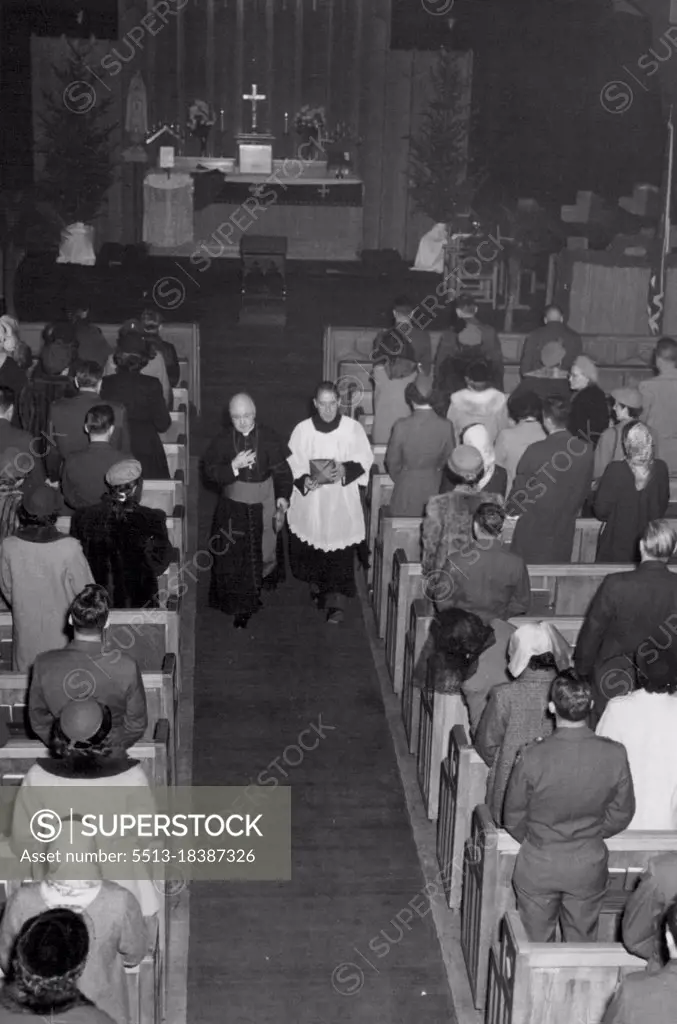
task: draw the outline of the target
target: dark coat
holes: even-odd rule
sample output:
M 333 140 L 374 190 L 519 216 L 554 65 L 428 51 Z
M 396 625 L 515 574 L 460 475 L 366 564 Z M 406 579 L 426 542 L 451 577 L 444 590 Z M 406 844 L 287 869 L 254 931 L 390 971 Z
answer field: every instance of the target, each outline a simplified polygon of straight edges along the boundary
M 542 400 L 547 397 L 556 397 L 568 402 L 571 395 L 568 377 L 551 377 L 530 373 L 523 378 L 511 394 L 510 400 L 520 399 L 527 393 L 535 394 Z
M 633 474 L 626 460 L 609 463 L 604 472 L 594 496 L 594 515 L 604 523 L 599 538 L 596 561 L 602 563 L 629 563 L 639 561 L 639 542 L 649 522 L 664 517 L 669 503 L 669 476 L 667 464 L 661 460 L 654 461 L 650 478 L 645 488 L 637 492 Z
M 511 548 L 514 553 L 521 555 L 527 564 L 566 563 L 571 561 L 576 519 L 590 489 L 594 458 L 594 448 L 562 429 L 529 446 L 520 460 L 507 506 L 508 513 L 520 516 L 515 527 Z
M 121 506 L 106 497 L 100 504 L 74 512 L 71 524 L 71 535 L 79 540 L 96 582 L 106 588 L 113 608 L 136 608 L 157 605 L 158 597 L 157 579 L 169 566 L 173 553 L 166 526 L 166 515 L 162 510 L 151 509 L 133 502 Z
M 568 428 L 571 434 L 596 446 L 601 434 L 608 428 L 610 416 L 606 397 L 602 389 L 597 384 L 590 384 L 579 391 L 575 392 L 571 402 Z
M 527 374 L 542 367 L 541 354 L 545 345 L 553 341 L 559 341 L 565 349 L 565 356 L 562 362 L 562 369 L 569 371 L 577 357 L 582 354 L 582 342 L 580 336 L 565 324 L 558 322 L 552 322 L 543 325 L 532 332 L 525 338 L 520 361 L 520 374 L 523 378 Z
M 86 451 L 90 441 L 84 429 L 85 416 L 93 406 L 104 404 L 111 404 L 115 417 L 115 428 L 110 442 L 113 448 L 126 453 L 130 453 L 130 440 L 126 409 L 121 403 L 105 403 L 95 391 L 80 391 L 72 397 L 59 400 L 53 403 L 50 409 L 48 431 L 49 447 L 45 461 L 47 472 L 51 479 L 58 480 L 64 459 L 74 452 Z
M 443 469 L 454 447 L 454 430 L 449 420 L 440 418 L 434 411 L 420 409 L 394 423 L 385 458 L 386 467 L 394 482 L 394 489 L 389 503 L 391 514 L 395 516 L 423 516 L 428 499 L 439 492 Z
M 48 433 L 50 410 L 53 403 L 62 399 L 73 397 L 78 391 L 70 375 L 55 375 L 47 373 L 38 364 L 29 383 L 23 390 L 19 404 L 19 416 L 22 428 L 41 441 L 41 450 L 44 455 L 49 450 Z
M 165 403 L 160 382 L 156 378 L 140 373 L 119 371 L 103 379 L 100 397 L 102 402 L 111 401 L 118 402 L 126 407 L 129 425 L 131 450 L 133 455 L 142 465 L 142 476 L 146 479 L 169 479 L 169 471 L 165 452 L 159 435 L 168 430 L 171 424 L 171 416 Z
M 21 458 L 16 458 L 15 467 L 19 474 L 25 469 L 27 473 L 24 485 L 24 493 L 28 493 L 36 486 L 44 481 L 45 477 L 43 463 L 39 456 L 39 442 L 28 432 L 18 428 L 4 419 L 0 419 L 0 477 L 6 475 L 7 470 L 12 464 L 12 460 L 7 460 L 4 453 L 14 449 L 18 450 L 21 454 Z
M 178 386 L 180 375 L 180 367 L 175 345 L 155 335 L 152 339 L 152 345 L 162 356 L 165 362 L 169 382 L 172 388 Z
M 610 659 L 617 659 L 621 656 L 633 657 L 638 647 L 651 637 L 661 646 L 672 642 L 673 636 L 670 625 L 677 607 L 677 574 L 671 572 L 663 562 L 650 560 L 642 563 L 635 570 L 617 573 L 605 577 L 594 595 L 578 636 L 574 659 L 576 669 L 583 676 L 601 678 Z M 596 711 L 600 714 L 608 698 L 620 695 L 624 677 L 616 675 L 610 679 L 605 693 L 595 692 Z M 632 667 L 628 660 L 625 673 L 626 680 Z
M 93 361 L 103 368 L 111 354 L 112 348 L 106 340 L 100 328 L 87 320 L 82 320 L 73 325 L 73 335 L 77 348 L 77 355 L 80 360 Z
M 100 502 L 107 491 L 106 474 L 111 467 L 122 460 L 124 455 L 109 442 L 90 442 L 88 448 L 69 455 L 64 464 L 61 483 L 64 500 L 70 509 L 74 510 L 95 505 Z
M 531 603 L 530 581 L 527 567 L 522 558 L 505 549 L 499 537 L 492 543 L 486 539 L 466 545 L 453 555 L 447 564 L 447 569 L 453 582 L 448 602 L 438 602 L 438 607 L 452 605 L 477 614 L 486 622 L 496 619 L 506 620 L 515 616 L 527 614 Z
M 28 702 L 30 722 L 33 731 L 48 745 L 54 723 L 70 699 L 81 700 L 94 690 L 99 701 L 109 707 L 112 717 L 112 742 L 115 747 L 128 748 L 141 739 L 147 729 L 147 714 L 146 699 L 141 672 L 135 660 L 123 652 L 117 651 L 115 659 L 98 642 L 73 640 L 65 649 L 44 652 L 36 658 L 32 671 Z M 72 680 L 72 685 L 65 684 L 63 680 Z
M 473 318 L 463 322 L 460 332 L 446 331 L 441 336 L 435 358 L 435 388 L 445 394 L 451 394 L 465 387 L 465 376 L 470 364 L 479 361 L 485 361 L 490 369 L 490 385 L 502 392 L 504 377 L 504 361 L 499 337 L 494 328 Z M 475 345 L 463 344 L 463 336 L 466 327 L 475 327 L 481 338 L 480 344 Z
M 8 356 L 0 368 L 0 386 L 9 388 L 14 392 L 15 400 L 15 408 L 12 422 L 15 427 L 20 427 L 19 407 L 21 395 L 28 382 L 27 374 L 25 370 L 21 368 L 11 356 Z

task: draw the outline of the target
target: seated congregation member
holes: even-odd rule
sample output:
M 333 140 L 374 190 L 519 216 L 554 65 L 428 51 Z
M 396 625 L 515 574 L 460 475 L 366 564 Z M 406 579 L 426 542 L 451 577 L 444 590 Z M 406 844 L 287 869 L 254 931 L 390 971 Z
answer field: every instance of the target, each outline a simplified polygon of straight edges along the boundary
M 556 342 L 564 347 L 565 353 L 562 363 L 562 369 L 569 372 L 576 358 L 582 354 L 582 342 L 580 336 L 565 324 L 562 310 L 554 304 L 546 308 L 543 320 L 543 325 L 537 328 L 526 337 L 522 351 L 520 363 L 520 375 L 523 379 L 528 374 L 539 368 L 543 350 L 549 343 Z
M 67 612 L 77 594 L 95 580 L 79 541 L 58 531 L 55 524 L 62 505 L 61 496 L 52 488 L 42 484 L 24 497 L 19 512 L 20 525 L 15 535 L 6 537 L 0 546 L 0 589 L 12 611 L 13 671 L 29 671 L 38 654 L 67 646 L 65 631 Z
M 173 388 L 178 386 L 180 377 L 180 365 L 176 349 L 173 344 L 162 337 L 161 330 L 163 321 L 159 312 L 153 309 L 146 309 L 142 312 L 141 319 L 143 331 L 152 349 L 161 355 L 165 363 L 169 385 Z
M 554 341 L 546 344 L 541 351 L 541 368 L 526 373 L 510 396 L 519 398 L 529 392 L 538 396 L 541 401 L 545 398 L 554 396 L 566 401 L 570 398 L 569 375 L 562 367 L 565 356 L 565 347 L 559 342 Z
M 672 633 L 668 628 L 677 605 L 677 576 L 667 568 L 677 545 L 677 535 L 666 520 L 658 520 L 649 524 L 639 545 L 641 562 L 635 570 L 606 575 L 594 595 L 585 616 L 576 644 L 574 663 L 578 673 L 592 680 L 596 713 L 600 715 L 609 699 L 627 693 L 633 688 L 635 680 L 634 659 L 637 648 L 651 638 L 672 642 Z
M 94 362 L 77 361 L 73 368 L 73 377 L 77 393 L 71 397 L 55 401 L 50 408 L 49 416 L 48 437 L 50 442 L 45 461 L 48 474 L 51 480 L 59 480 L 63 461 L 72 453 L 87 450 L 89 440 L 85 427 L 85 415 L 95 406 L 101 405 L 100 394 L 104 371 Z M 115 426 L 110 439 L 111 445 L 119 451 L 130 452 L 130 443 L 126 409 L 122 404 L 109 403 L 114 413 Z
M 84 996 L 80 990 L 79 983 L 87 965 L 90 948 L 90 938 L 87 923 L 83 914 L 67 908 L 53 907 L 24 922 L 9 953 L 5 981 L 0 993 L 0 1024 L 69 1024 L 113 1024 L 113 1019 Z
M 356 421 L 340 414 L 338 390 L 332 382 L 324 381 L 316 389 L 314 400 L 315 414 L 294 427 L 289 443 L 290 455 L 288 459 L 294 481 L 288 516 L 291 568 L 295 577 L 309 584 L 311 600 L 319 608 L 325 610 L 328 624 L 339 624 L 343 619 L 346 600 L 355 596 L 354 560 L 356 547 L 365 539 L 365 523 L 359 490 L 359 485 L 366 486 L 373 459 L 373 453 L 363 427 Z
M 109 469 L 121 460 L 128 452 L 122 451 L 113 444 L 113 437 L 116 432 L 114 408 L 107 404 L 98 404 L 92 406 L 84 416 L 84 435 L 88 440 L 88 447 L 70 453 L 66 458 L 62 468 L 61 484 L 64 500 L 70 509 L 75 510 L 97 504 L 101 501 L 107 489 L 106 478 Z
M 497 464 L 494 446 L 486 427 L 482 424 L 473 424 L 464 428 L 460 435 L 459 441 L 460 445 L 469 446 L 479 452 L 482 459 L 483 469 L 483 474 L 477 485 L 478 489 L 499 495 L 504 500 L 507 488 L 507 473 L 505 469 Z M 443 477 L 441 489 L 442 493 L 453 488 L 448 468 Z
M 83 306 L 74 307 L 70 315 L 74 340 L 77 350 L 77 358 L 82 361 L 91 361 L 98 365 L 102 371 L 111 354 L 111 347 L 106 340 L 100 328 L 91 321 L 89 308 Z
M 540 421 L 542 414 L 542 401 L 533 393 L 529 391 L 515 398 L 515 392 L 509 397 L 507 405 L 508 415 L 513 424 L 501 430 L 498 435 L 494 448 L 497 465 L 503 467 L 507 473 L 506 493 L 510 493 L 519 461 L 526 450 L 531 444 L 545 439 L 546 435 Z
M 102 881 L 100 865 L 96 862 L 67 862 L 66 857 L 96 857 L 95 839 L 82 834 L 80 823 L 74 820 L 47 849 L 59 859 L 47 865 L 46 876 L 42 882 L 28 882 L 15 891 L 8 899 L 0 925 L 0 966 L 5 971 L 9 966 L 12 946 L 25 923 L 50 910 L 70 910 L 81 914 L 89 930 L 89 946 L 85 968 L 78 980 L 78 988 L 83 995 L 118 1024 L 131 1024 L 131 1014 L 124 966 L 134 967 L 144 958 L 148 944 L 141 910 L 135 896 L 114 881 Z M 79 869 L 83 878 L 71 878 Z M 69 834 L 71 826 L 73 830 L 72 843 Z
M 468 369 L 465 382 L 467 387 L 452 394 L 447 414 L 448 419 L 452 422 L 457 437 L 464 428 L 473 424 L 481 424 L 485 426 L 493 443 L 501 430 L 508 425 L 507 400 L 506 395 L 489 385 L 489 369 L 487 363 L 473 363 Z
M 433 396 L 420 378 L 418 382 L 409 384 L 404 394 L 411 409 L 411 414 L 397 421 L 393 427 L 385 458 L 386 469 L 395 483 L 389 504 L 392 516 L 422 516 L 428 499 L 440 491 L 443 471 L 454 448 L 454 433 L 451 423 L 437 414 L 432 408 Z
M 554 678 L 548 711 L 556 717 L 553 735 L 525 746 L 518 755 L 506 791 L 503 813 L 503 826 L 521 844 L 512 879 L 522 922 L 530 942 L 552 942 L 559 922 L 565 942 L 593 942 L 608 881 L 608 853 L 604 840 L 626 829 L 635 812 L 632 780 L 625 750 L 621 744 L 596 736 L 586 723 L 592 704 L 591 688 L 568 670 Z
M 43 336 L 44 341 L 38 360 L 27 385 L 23 390 L 19 399 L 19 417 L 22 428 L 41 441 L 40 454 L 45 456 L 49 448 L 48 425 L 52 403 L 61 399 L 73 397 L 77 392 L 71 372 L 76 356 L 76 349 L 70 325 L 57 325 L 46 326 Z
M 486 802 L 496 823 L 500 828 L 503 818 L 503 802 L 509 778 L 519 750 L 527 744 L 550 735 L 553 730 L 553 720 L 548 710 L 552 684 L 558 673 L 571 666 L 571 650 L 561 634 L 546 621 L 538 623 L 519 626 L 510 638 L 507 654 L 508 666 L 512 681 L 495 686 L 491 691 L 474 739 L 475 748 L 490 769 L 487 781 Z
M 16 417 L 15 394 L 11 389 L 0 386 L 0 469 L 4 470 L 11 463 L 10 476 L 15 477 L 20 476 L 24 481 L 24 490 L 28 492 L 44 482 L 45 477 L 43 463 L 39 456 L 40 448 L 38 441 L 29 432 L 14 425 Z
M 624 975 L 603 1017 L 601 1024 L 659 1024 L 674 1019 L 677 1000 L 677 900 L 670 904 L 656 931 L 656 941 L 665 942 L 668 955 L 668 963 L 655 974 L 635 971 Z
M 665 461 L 671 475 L 677 475 L 677 416 L 675 412 L 677 408 L 677 342 L 670 338 L 664 337 L 658 341 L 654 355 L 656 376 L 639 384 L 639 390 L 642 400 L 642 420 L 652 431 L 657 440 L 657 457 Z
M 372 351 L 372 360 L 376 366 L 394 358 L 400 358 L 413 363 L 426 375 L 431 374 L 432 362 L 432 346 L 429 331 L 416 327 L 411 319 L 417 307 L 408 297 L 399 297 L 394 300 L 392 311 L 392 326 L 380 332 L 376 337 Z
M 130 332 L 120 335 L 113 359 L 116 369 L 114 375 L 104 377 L 100 394 L 101 402 L 116 402 L 125 406 L 127 412 L 132 456 L 141 463 L 143 474 L 147 479 L 169 479 L 168 465 L 160 434 L 168 430 L 171 424 L 171 417 L 163 397 L 161 384 L 157 379 L 143 374 L 143 369 L 148 365 L 149 355 L 145 340 L 141 334 Z
M 667 907 L 677 899 L 677 852 L 668 852 L 652 857 L 638 884 L 628 898 L 621 921 L 623 942 L 628 952 L 647 960 L 647 974 L 654 974 L 660 971 L 664 963 L 660 929 Z
M 568 428 L 571 434 L 580 438 L 596 447 L 600 437 L 609 425 L 609 410 L 605 394 L 598 384 L 598 370 L 594 362 L 586 356 L 579 356 L 574 362 L 569 376 L 570 386 L 573 396 L 571 401 Z
M 98 504 L 77 510 L 71 519 L 71 534 L 81 545 L 96 582 L 105 588 L 113 608 L 158 607 L 158 579 L 168 567 L 172 559 L 173 551 L 167 531 L 165 511 L 140 505 L 143 486 L 142 465 L 133 458 L 116 462 L 106 473 L 107 492 Z
M 435 357 L 435 388 L 449 396 L 467 387 L 466 380 L 470 366 L 481 361 L 487 365 L 487 380 L 491 388 L 503 392 L 504 362 L 499 338 L 494 328 L 479 321 L 477 316 L 478 308 L 476 301 L 470 296 L 462 295 L 455 301 L 455 329 L 442 335 Z
M 129 811 L 136 814 L 155 811 L 156 807 L 146 773 L 140 763 L 115 747 L 111 743 L 112 717 L 110 709 L 93 698 L 67 701 L 53 729 L 47 757 L 39 758 L 28 770 L 17 792 L 13 813 L 10 844 L 14 853 L 19 856 L 27 849 L 31 852 L 44 848 L 44 844 L 36 840 L 30 826 L 33 815 L 47 806 L 64 821 L 72 816 L 73 790 L 94 787 L 100 787 L 102 806 L 115 800 L 122 813 Z M 116 882 L 135 896 L 147 921 L 147 932 L 151 935 L 153 927 L 152 919 L 159 909 L 158 893 L 149 874 L 137 868 L 130 868 L 131 880 L 120 879 L 120 862 L 103 863 L 103 877 Z M 42 877 L 41 866 L 33 861 L 26 877 L 38 880 Z M 114 793 L 108 795 L 105 790 L 113 788 Z
M 173 404 L 173 395 L 169 380 L 165 361 L 163 357 L 153 344 L 140 320 L 128 320 L 122 324 L 118 333 L 118 338 L 115 352 L 111 354 L 104 368 L 104 378 L 114 374 L 119 364 L 115 359 L 116 352 L 125 352 L 134 351 L 145 358 L 139 372 L 144 376 L 156 378 L 160 384 L 163 398 L 167 410 L 171 411 Z M 133 340 L 127 344 L 125 340 L 129 335 Z
M 267 424 L 257 422 L 256 405 L 248 394 L 236 394 L 230 401 L 221 432 L 211 443 L 203 459 L 203 474 L 207 483 L 218 489 L 219 496 L 213 517 L 209 549 L 213 556 L 209 606 L 234 616 L 234 628 L 245 628 L 250 618 L 261 607 L 260 594 L 262 589 L 274 589 L 285 576 L 284 554 L 280 529 L 290 501 L 293 482 L 283 443 Z
M 606 468 L 611 462 L 622 461 L 625 457 L 622 446 L 622 430 L 628 422 L 639 420 L 642 410 L 642 398 L 638 390 L 633 388 L 620 388 L 611 392 L 610 397 L 613 401 L 612 412 L 613 422 L 602 434 L 595 450 L 595 459 L 593 475 L 593 486 L 596 487 Z
M 373 403 L 374 415 L 371 436 L 371 444 L 388 444 L 394 424 L 400 419 L 409 415 L 410 410 L 405 396 L 408 386 L 416 382 L 418 375 L 417 367 L 411 360 L 401 356 L 394 356 L 374 366 L 372 373 L 373 383 Z
M 650 431 L 642 422 L 628 421 L 621 431 L 621 440 L 624 456 L 623 461 L 612 461 L 605 470 L 594 495 L 593 509 L 596 517 L 603 521 L 595 560 L 600 563 L 626 563 L 639 561 L 639 542 L 650 522 L 663 517 L 668 509 L 670 488 L 667 464 L 661 460 L 654 458 L 654 442 Z
M 65 648 L 41 653 L 36 659 L 32 671 L 28 702 L 30 725 L 35 734 L 48 746 L 54 724 L 69 700 L 80 700 L 96 692 L 97 699 L 110 709 L 112 720 L 109 743 L 121 753 L 143 737 L 148 723 L 146 699 L 141 672 L 135 660 L 121 650 L 115 650 L 115 656 L 105 647 L 104 634 L 110 615 L 110 602 L 106 590 L 100 585 L 88 585 L 74 600 L 69 611 L 68 624 L 72 627 L 74 638 Z
M 637 679 L 633 692 L 609 700 L 596 728 L 597 735 L 607 737 L 623 744 L 627 753 L 634 785 L 636 810 L 629 828 L 637 830 L 662 831 L 677 831 L 677 760 L 674 754 L 674 738 L 677 727 L 677 652 L 672 644 L 662 651 L 651 638 L 641 644 L 635 656 Z
M 515 526 L 511 550 L 522 557 L 527 564 L 568 563 L 571 557 L 577 517 L 590 489 L 594 455 L 592 445 L 572 436 L 567 428 L 568 408 L 560 399 L 544 399 L 542 414 L 546 438 L 529 446 L 520 460 L 511 492 L 506 507 L 509 513 L 519 517 Z

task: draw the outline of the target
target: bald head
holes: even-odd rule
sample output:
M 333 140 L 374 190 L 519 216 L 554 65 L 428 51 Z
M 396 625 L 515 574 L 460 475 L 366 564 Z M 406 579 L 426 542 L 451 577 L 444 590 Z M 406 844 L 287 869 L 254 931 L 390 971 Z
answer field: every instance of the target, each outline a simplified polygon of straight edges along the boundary
M 256 408 L 251 396 L 245 393 L 239 393 L 232 398 L 229 404 L 229 414 L 234 427 L 239 433 L 248 434 L 253 428 L 255 423 L 256 413 Z
M 546 307 L 544 318 L 545 323 L 556 322 L 564 322 L 564 316 L 562 310 L 558 307 L 554 305 Z

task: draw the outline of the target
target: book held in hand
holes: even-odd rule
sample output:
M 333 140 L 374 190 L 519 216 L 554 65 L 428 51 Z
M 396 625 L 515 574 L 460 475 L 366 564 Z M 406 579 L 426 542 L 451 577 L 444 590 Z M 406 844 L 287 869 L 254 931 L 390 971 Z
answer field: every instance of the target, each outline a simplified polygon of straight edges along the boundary
M 335 463 L 333 459 L 311 459 L 309 463 L 311 479 L 315 480 L 320 484 L 328 484 L 333 482 L 330 474 L 334 467 Z

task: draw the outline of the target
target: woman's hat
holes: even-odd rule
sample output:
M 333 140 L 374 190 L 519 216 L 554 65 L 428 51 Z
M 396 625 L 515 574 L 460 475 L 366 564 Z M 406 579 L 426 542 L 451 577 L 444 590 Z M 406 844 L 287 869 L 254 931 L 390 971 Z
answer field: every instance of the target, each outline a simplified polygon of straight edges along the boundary
M 545 344 L 541 353 L 541 361 L 544 368 L 553 368 L 560 365 L 567 352 L 561 342 L 555 340 Z
M 23 498 L 22 502 L 24 510 L 30 515 L 36 518 L 47 518 L 61 511 L 63 507 L 62 497 L 57 490 L 44 484 L 40 484 Z
M 40 354 L 40 361 L 44 370 L 47 374 L 55 376 L 60 374 L 67 369 L 73 360 L 74 352 L 74 346 L 72 342 L 64 338 L 57 338 L 46 343 Z
M 115 463 L 107 472 L 105 478 L 106 482 L 111 486 L 123 486 L 139 479 L 142 474 L 142 466 L 137 460 L 127 459 Z
M 525 671 L 532 657 L 552 652 L 559 672 L 571 665 L 571 649 L 566 641 L 556 628 L 552 627 L 548 622 L 543 622 L 520 625 L 511 636 L 508 647 L 508 667 L 512 676 L 517 678 Z
M 96 735 L 100 729 L 104 719 L 103 708 L 96 700 L 90 698 L 85 700 L 69 700 L 61 712 L 59 719 L 59 724 L 61 731 L 66 738 L 74 742 L 80 742 L 89 740 Z
M 117 351 L 126 354 L 134 354 L 139 355 L 145 358 L 149 358 L 149 353 L 148 344 L 145 336 L 141 331 L 131 330 L 121 330 L 117 342 Z
M 476 477 L 478 473 L 482 472 L 484 465 L 482 457 L 479 451 L 475 448 L 469 445 L 460 445 L 453 450 L 448 461 L 448 466 L 451 471 L 462 477 L 469 479 Z
M 639 390 L 635 388 L 626 387 L 616 389 L 610 392 L 611 397 L 618 403 L 631 409 L 642 409 L 643 405 L 643 401 L 642 396 Z
M 54 908 L 28 920 L 21 930 L 16 945 L 16 959 L 21 973 L 43 981 L 58 978 L 78 969 L 84 962 L 89 952 L 89 935 L 86 923 L 82 915 L 66 908 Z

